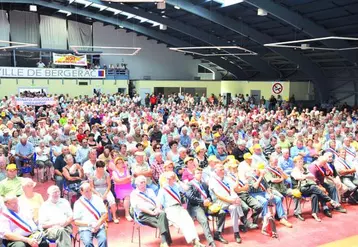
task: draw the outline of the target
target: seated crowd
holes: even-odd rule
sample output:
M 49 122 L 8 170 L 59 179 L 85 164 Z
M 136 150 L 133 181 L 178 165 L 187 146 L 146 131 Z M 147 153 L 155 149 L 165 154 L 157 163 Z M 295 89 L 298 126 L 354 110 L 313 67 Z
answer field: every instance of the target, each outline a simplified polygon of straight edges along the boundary
M 71 246 L 73 226 L 77 226 L 80 239 L 86 247 L 93 246 L 93 238 L 97 239 L 98 246 L 108 246 L 106 229 L 122 222 L 117 215 L 117 204 L 123 204 L 125 220 L 139 222 L 144 225 L 158 228 L 161 236 L 161 247 L 171 245 L 170 225 L 179 228 L 187 243 L 197 247 L 203 246 L 193 221 L 198 220 L 209 246 L 216 246 L 215 241 L 227 244 L 228 240 L 223 237 L 227 215 L 231 219 L 235 242 L 242 243 L 240 232 L 261 228 L 262 235 L 277 236 L 267 226 L 269 220 L 274 220 L 288 228 L 292 228 L 289 218 L 289 201 L 293 201 L 295 217 L 302 221 L 301 200 L 311 199 L 311 215 L 318 223 L 322 220 L 320 212 L 327 217 L 333 217 L 332 211 L 346 213 L 342 203 L 358 204 L 358 187 L 357 170 L 358 129 L 354 113 L 333 109 L 329 112 L 305 109 L 298 111 L 294 106 L 282 110 L 279 103 L 267 110 L 264 105 L 254 107 L 244 100 L 236 100 L 226 107 L 202 98 L 195 102 L 188 93 L 176 101 L 167 101 L 163 95 L 146 107 L 121 94 L 111 95 L 98 94 L 92 97 L 57 99 L 56 105 L 49 107 L 13 106 L 11 100 L 3 100 L 1 104 L 0 133 L 0 236 L 7 247 L 48 246 L 52 240 L 59 246 Z M 48 198 L 45 202 L 39 193 L 34 192 L 36 175 L 39 184 L 49 179 L 55 181 L 47 189 Z M 209 223 L 214 217 L 217 222 L 214 234 L 210 230 Z

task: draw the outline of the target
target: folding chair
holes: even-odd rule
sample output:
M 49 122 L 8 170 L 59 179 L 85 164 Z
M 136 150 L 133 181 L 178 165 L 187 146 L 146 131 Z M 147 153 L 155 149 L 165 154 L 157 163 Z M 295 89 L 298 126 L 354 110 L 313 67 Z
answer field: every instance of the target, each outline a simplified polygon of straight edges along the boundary
M 290 209 L 293 199 L 293 197 L 288 195 L 284 197 L 286 206 L 287 216 L 288 218 Z M 303 196 L 300 198 L 300 202 L 302 205 L 302 209 L 303 209 L 306 202 L 310 197 L 307 197 Z
M 136 213 L 134 211 L 133 213 L 133 223 L 132 232 L 131 243 L 133 243 L 134 235 L 135 228 L 136 228 L 138 232 L 139 246 L 140 247 L 141 247 L 141 237 L 140 228 L 146 225 L 142 224 L 142 222 L 141 224 L 138 218 Z M 157 238 L 158 231 L 157 227 L 155 233 L 155 238 Z
M 73 243 L 73 247 L 76 247 L 77 242 L 78 243 L 77 247 L 80 247 L 80 242 L 79 233 L 77 232 L 74 238 L 72 233 L 71 236 L 71 238 Z M 50 244 L 56 244 L 56 241 L 54 240 L 46 239 L 46 241 Z

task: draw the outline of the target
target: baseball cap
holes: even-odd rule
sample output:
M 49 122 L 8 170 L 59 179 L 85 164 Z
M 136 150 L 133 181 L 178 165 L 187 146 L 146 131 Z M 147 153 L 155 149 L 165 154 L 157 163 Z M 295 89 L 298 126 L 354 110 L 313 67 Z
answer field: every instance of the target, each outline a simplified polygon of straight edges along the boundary
M 243 157 L 245 160 L 250 159 L 252 159 L 252 157 L 251 153 L 245 153 L 243 156 Z

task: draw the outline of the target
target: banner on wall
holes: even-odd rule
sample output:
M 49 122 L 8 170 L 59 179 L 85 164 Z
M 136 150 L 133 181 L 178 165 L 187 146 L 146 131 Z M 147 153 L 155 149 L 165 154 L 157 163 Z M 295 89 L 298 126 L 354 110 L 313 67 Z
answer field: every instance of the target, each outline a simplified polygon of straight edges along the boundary
M 32 106 L 49 105 L 54 105 L 55 103 L 55 102 L 54 98 L 50 97 L 51 98 L 44 97 L 40 97 L 42 98 L 16 98 L 16 105 L 27 105 Z
M 83 66 L 87 66 L 87 59 L 86 55 L 81 55 L 65 54 L 61 54 L 53 53 L 53 63 L 56 65 L 70 65 Z
M 0 67 L 0 78 L 62 78 L 70 78 L 75 79 L 79 78 L 96 79 L 104 79 L 106 74 L 105 70 L 99 69 L 68 69 L 46 68 L 32 68 L 10 67 Z

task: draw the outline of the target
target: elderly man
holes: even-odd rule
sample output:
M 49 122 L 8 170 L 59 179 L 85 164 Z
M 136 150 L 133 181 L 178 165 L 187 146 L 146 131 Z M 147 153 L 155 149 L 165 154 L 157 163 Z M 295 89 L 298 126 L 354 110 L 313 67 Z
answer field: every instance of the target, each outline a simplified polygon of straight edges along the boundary
M 144 152 L 138 151 L 135 154 L 135 156 L 136 162 L 133 164 L 131 169 L 132 169 L 133 178 L 132 183 L 134 183 L 134 178 L 141 175 L 145 176 L 147 179 L 147 187 L 151 188 L 157 195 L 158 190 L 158 186 L 157 185 L 153 183 L 153 177 L 152 179 L 153 173 L 153 172 L 148 163 L 144 161 L 145 154 Z
M 183 208 L 180 195 L 180 192 L 184 192 L 185 184 L 177 184 L 176 181 L 177 175 L 173 172 L 165 172 L 164 175 L 166 179 L 166 184 L 159 191 L 158 196 L 158 200 L 161 206 L 165 211 L 167 215 L 168 220 L 178 227 L 179 227 L 185 238 L 187 243 L 192 243 L 194 247 L 201 247 L 205 246 L 199 242 L 199 239 L 194 223 L 187 210 Z
M 108 217 L 107 210 L 101 198 L 93 194 L 91 187 L 89 183 L 85 182 L 80 187 L 80 191 L 82 196 L 75 202 L 74 207 L 74 212 L 73 217 L 75 224 L 79 227 L 79 231 L 80 237 L 85 247 L 94 247 L 93 242 L 93 238 L 97 238 L 98 246 L 101 247 L 108 247 L 105 227 L 106 221 Z
M 83 139 L 81 143 L 81 147 L 78 148 L 76 154 L 76 160 L 79 164 L 83 165 L 88 159 L 88 155 L 91 149 L 88 145 L 88 141 L 87 139 Z
M 255 168 L 256 168 L 258 164 L 263 163 L 265 166 L 268 165 L 268 161 L 265 157 L 262 151 L 262 149 L 260 145 L 258 144 L 257 144 L 253 145 L 252 163 L 251 166 Z
M 131 205 L 134 211 L 135 217 L 141 223 L 145 225 L 159 229 L 161 236 L 161 243 L 160 247 L 166 247 L 172 243 L 168 221 L 166 214 L 160 207 L 160 204 L 157 202 L 155 193 L 150 189 L 146 187 L 146 178 L 141 175 L 135 179 L 136 189 L 131 192 L 130 199 Z
M 29 211 L 24 209 L 19 206 L 18 199 L 15 194 L 7 194 L 4 199 L 5 204 L 5 208 L 0 216 L 0 237 L 3 238 L 3 244 L 7 247 L 33 247 L 37 246 L 42 247 L 48 247 L 49 245 L 46 240 L 42 238 L 42 234 L 39 234 L 38 229 L 35 223 L 32 219 L 32 215 Z
M 178 148 L 179 158 L 176 162 L 173 160 L 175 163 L 175 170 L 174 168 L 176 175 L 177 173 L 178 178 L 181 179 L 185 164 L 184 165 L 184 161 L 187 156 L 187 149 L 183 147 Z
M 68 201 L 60 197 L 60 191 L 59 187 L 55 185 L 51 185 L 47 190 L 48 196 L 49 196 L 48 200 L 44 202 L 39 211 L 39 227 L 43 229 L 48 239 L 56 241 L 56 246 L 71 246 L 71 239 L 73 215 L 72 210 Z
M 93 177 L 94 173 L 96 169 L 97 153 L 98 152 L 94 149 L 90 150 L 88 155 L 88 159 L 83 165 L 83 170 L 86 177 L 89 178 Z
M 236 157 L 234 158 L 240 162 L 241 162 L 245 159 L 243 157 L 245 153 L 249 153 L 250 152 L 248 148 L 247 149 L 245 140 L 242 140 L 240 139 L 237 144 L 237 147 L 234 148 L 232 154 L 233 155 Z
M 276 151 L 275 147 L 277 144 L 277 138 L 273 136 L 273 137 L 270 138 L 270 140 L 269 144 L 265 147 L 264 154 L 266 159 L 269 160 L 272 153 L 274 153 Z
M 27 141 L 27 137 L 26 135 L 22 135 L 20 138 L 20 142 L 16 145 L 15 150 L 15 157 L 16 165 L 18 169 L 19 173 L 19 177 L 20 176 L 22 175 L 21 170 L 21 162 L 27 162 L 32 163 L 32 160 L 34 152 L 34 145 Z M 33 173 L 33 168 L 31 171 L 32 175 Z
M 17 168 L 15 164 L 10 164 L 6 166 L 7 176 L 4 180 L 3 179 L 0 183 L 0 196 L 4 197 L 8 194 L 12 193 L 16 195 L 17 196 L 19 196 L 23 194 L 22 185 L 22 178 L 18 177 L 17 174 Z
M 213 201 L 217 203 L 221 206 L 221 211 L 229 210 L 231 216 L 233 227 L 235 240 L 238 244 L 242 242 L 239 232 L 239 225 L 240 217 L 244 216 L 241 206 L 241 200 L 235 192 L 233 186 L 230 186 L 229 179 L 225 174 L 224 166 L 218 163 L 215 167 L 215 172 L 211 178 L 210 177 L 209 187 L 212 194 Z M 215 233 L 214 238 L 224 243 L 227 242 L 222 236 L 222 232 L 224 229 L 225 222 L 225 218 L 224 218 L 217 222 L 217 230 Z

